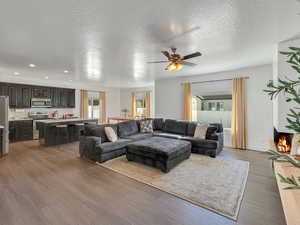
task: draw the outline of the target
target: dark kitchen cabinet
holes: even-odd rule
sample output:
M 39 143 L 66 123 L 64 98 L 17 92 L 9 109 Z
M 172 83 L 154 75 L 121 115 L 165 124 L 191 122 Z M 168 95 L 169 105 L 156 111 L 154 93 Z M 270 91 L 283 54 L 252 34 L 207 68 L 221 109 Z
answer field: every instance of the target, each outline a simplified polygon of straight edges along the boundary
M 30 108 L 31 106 L 31 88 L 28 86 L 21 86 L 21 85 L 16 87 L 17 99 L 16 109 L 17 108 Z
M 67 103 L 68 101 L 67 107 L 70 108 L 75 108 L 75 90 L 73 89 L 69 89 L 68 92 L 67 99 L 68 97 Z
M 17 87 L 15 86 L 8 86 L 8 92 L 9 100 L 9 104 L 10 108 L 17 108 Z
M 29 108 L 31 107 L 31 103 L 32 89 L 29 87 L 22 87 L 21 90 L 22 88 L 21 94 L 22 92 L 22 108 Z
M 33 121 L 31 120 L 19 120 L 15 121 L 10 121 L 9 124 L 9 141 L 12 142 L 22 141 L 31 140 L 33 139 Z
M 1 85 L 0 83 L 0 96 L 8 96 L 8 85 L 5 84 Z
M 36 87 L 38 86 L 32 88 L 32 98 L 43 98 L 47 99 L 51 97 L 50 88 L 48 87 Z
M 53 108 L 75 108 L 75 89 L 60 88 L 44 87 L 18 84 L 0 83 L 0 96 L 9 96 L 9 102 L 10 108 L 31 108 L 31 98 L 42 98 L 51 99 L 51 103 Z
M 58 88 L 51 88 L 51 103 L 53 108 L 58 108 L 59 104 L 59 101 L 57 91 Z

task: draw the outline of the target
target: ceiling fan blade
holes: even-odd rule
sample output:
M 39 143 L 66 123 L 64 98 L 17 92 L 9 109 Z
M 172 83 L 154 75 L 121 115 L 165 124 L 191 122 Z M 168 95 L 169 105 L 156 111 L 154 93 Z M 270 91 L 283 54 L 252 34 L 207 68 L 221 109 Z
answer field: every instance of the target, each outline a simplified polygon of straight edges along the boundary
M 168 51 L 162 51 L 161 53 L 168 58 L 169 61 L 170 59 L 170 55 Z
M 190 62 L 182 61 L 181 60 L 180 64 L 193 67 L 193 66 L 197 66 L 198 65 Z
M 169 63 L 169 61 L 154 61 L 152 62 L 146 62 L 150 64 L 161 63 Z
M 182 60 L 190 59 L 191 58 L 198 57 L 202 55 L 200 52 L 195 52 L 195 53 L 187 55 L 182 57 Z

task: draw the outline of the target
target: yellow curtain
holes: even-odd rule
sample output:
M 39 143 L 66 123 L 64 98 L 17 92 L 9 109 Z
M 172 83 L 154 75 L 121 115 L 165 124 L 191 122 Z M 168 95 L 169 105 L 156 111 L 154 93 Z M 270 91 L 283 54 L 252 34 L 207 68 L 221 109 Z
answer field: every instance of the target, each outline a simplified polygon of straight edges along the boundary
M 232 140 L 232 144 L 234 148 L 242 149 L 246 149 L 247 145 L 247 137 L 246 116 L 246 89 L 245 78 L 234 78 L 233 80 L 232 101 L 232 122 L 231 126 Z
M 185 83 L 183 84 L 184 90 L 184 120 L 191 121 L 192 121 L 192 102 L 191 87 L 191 83 Z
M 100 116 L 99 114 L 100 122 L 101 123 L 106 123 L 106 92 L 99 92 L 99 99 L 101 103 L 101 109 L 99 110 Z
M 132 92 L 131 105 L 131 115 L 134 120 L 136 116 L 136 97 L 134 92 Z
M 145 94 L 146 111 L 146 117 L 148 117 L 149 119 L 151 112 L 151 92 L 149 91 L 148 90 Z
M 88 119 L 88 91 L 84 90 L 81 90 L 80 93 L 81 104 L 80 105 L 80 117 L 83 119 Z

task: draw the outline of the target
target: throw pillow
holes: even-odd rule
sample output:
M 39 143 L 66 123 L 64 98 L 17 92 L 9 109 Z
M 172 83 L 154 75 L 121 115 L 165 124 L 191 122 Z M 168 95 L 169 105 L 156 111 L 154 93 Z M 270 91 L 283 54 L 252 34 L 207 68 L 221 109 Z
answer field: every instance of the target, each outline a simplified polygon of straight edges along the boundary
M 105 128 L 105 133 L 107 137 L 107 139 L 111 142 L 116 142 L 118 139 L 117 135 L 113 128 L 111 127 L 105 127 L 104 130 Z
M 140 132 L 144 133 L 149 132 L 153 132 L 153 121 L 151 120 L 144 120 L 140 121 Z
M 208 127 L 208 125 L 197 125 L 194 133 L 194 138 L 199 138 L 204 139 L 206 138 L 206 134 Z

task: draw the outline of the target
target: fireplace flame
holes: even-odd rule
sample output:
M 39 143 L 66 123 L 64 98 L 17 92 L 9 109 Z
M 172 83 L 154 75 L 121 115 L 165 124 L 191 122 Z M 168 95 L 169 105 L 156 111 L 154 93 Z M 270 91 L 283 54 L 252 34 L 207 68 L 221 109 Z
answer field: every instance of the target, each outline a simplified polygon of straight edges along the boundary
M 291 148 L 291 147 L 287 142 L 286 136 L 281 136 L 279 139 L 277 146 L 278 147 L 278 151 L 281 152 L 286 153 L 290 152 Z

